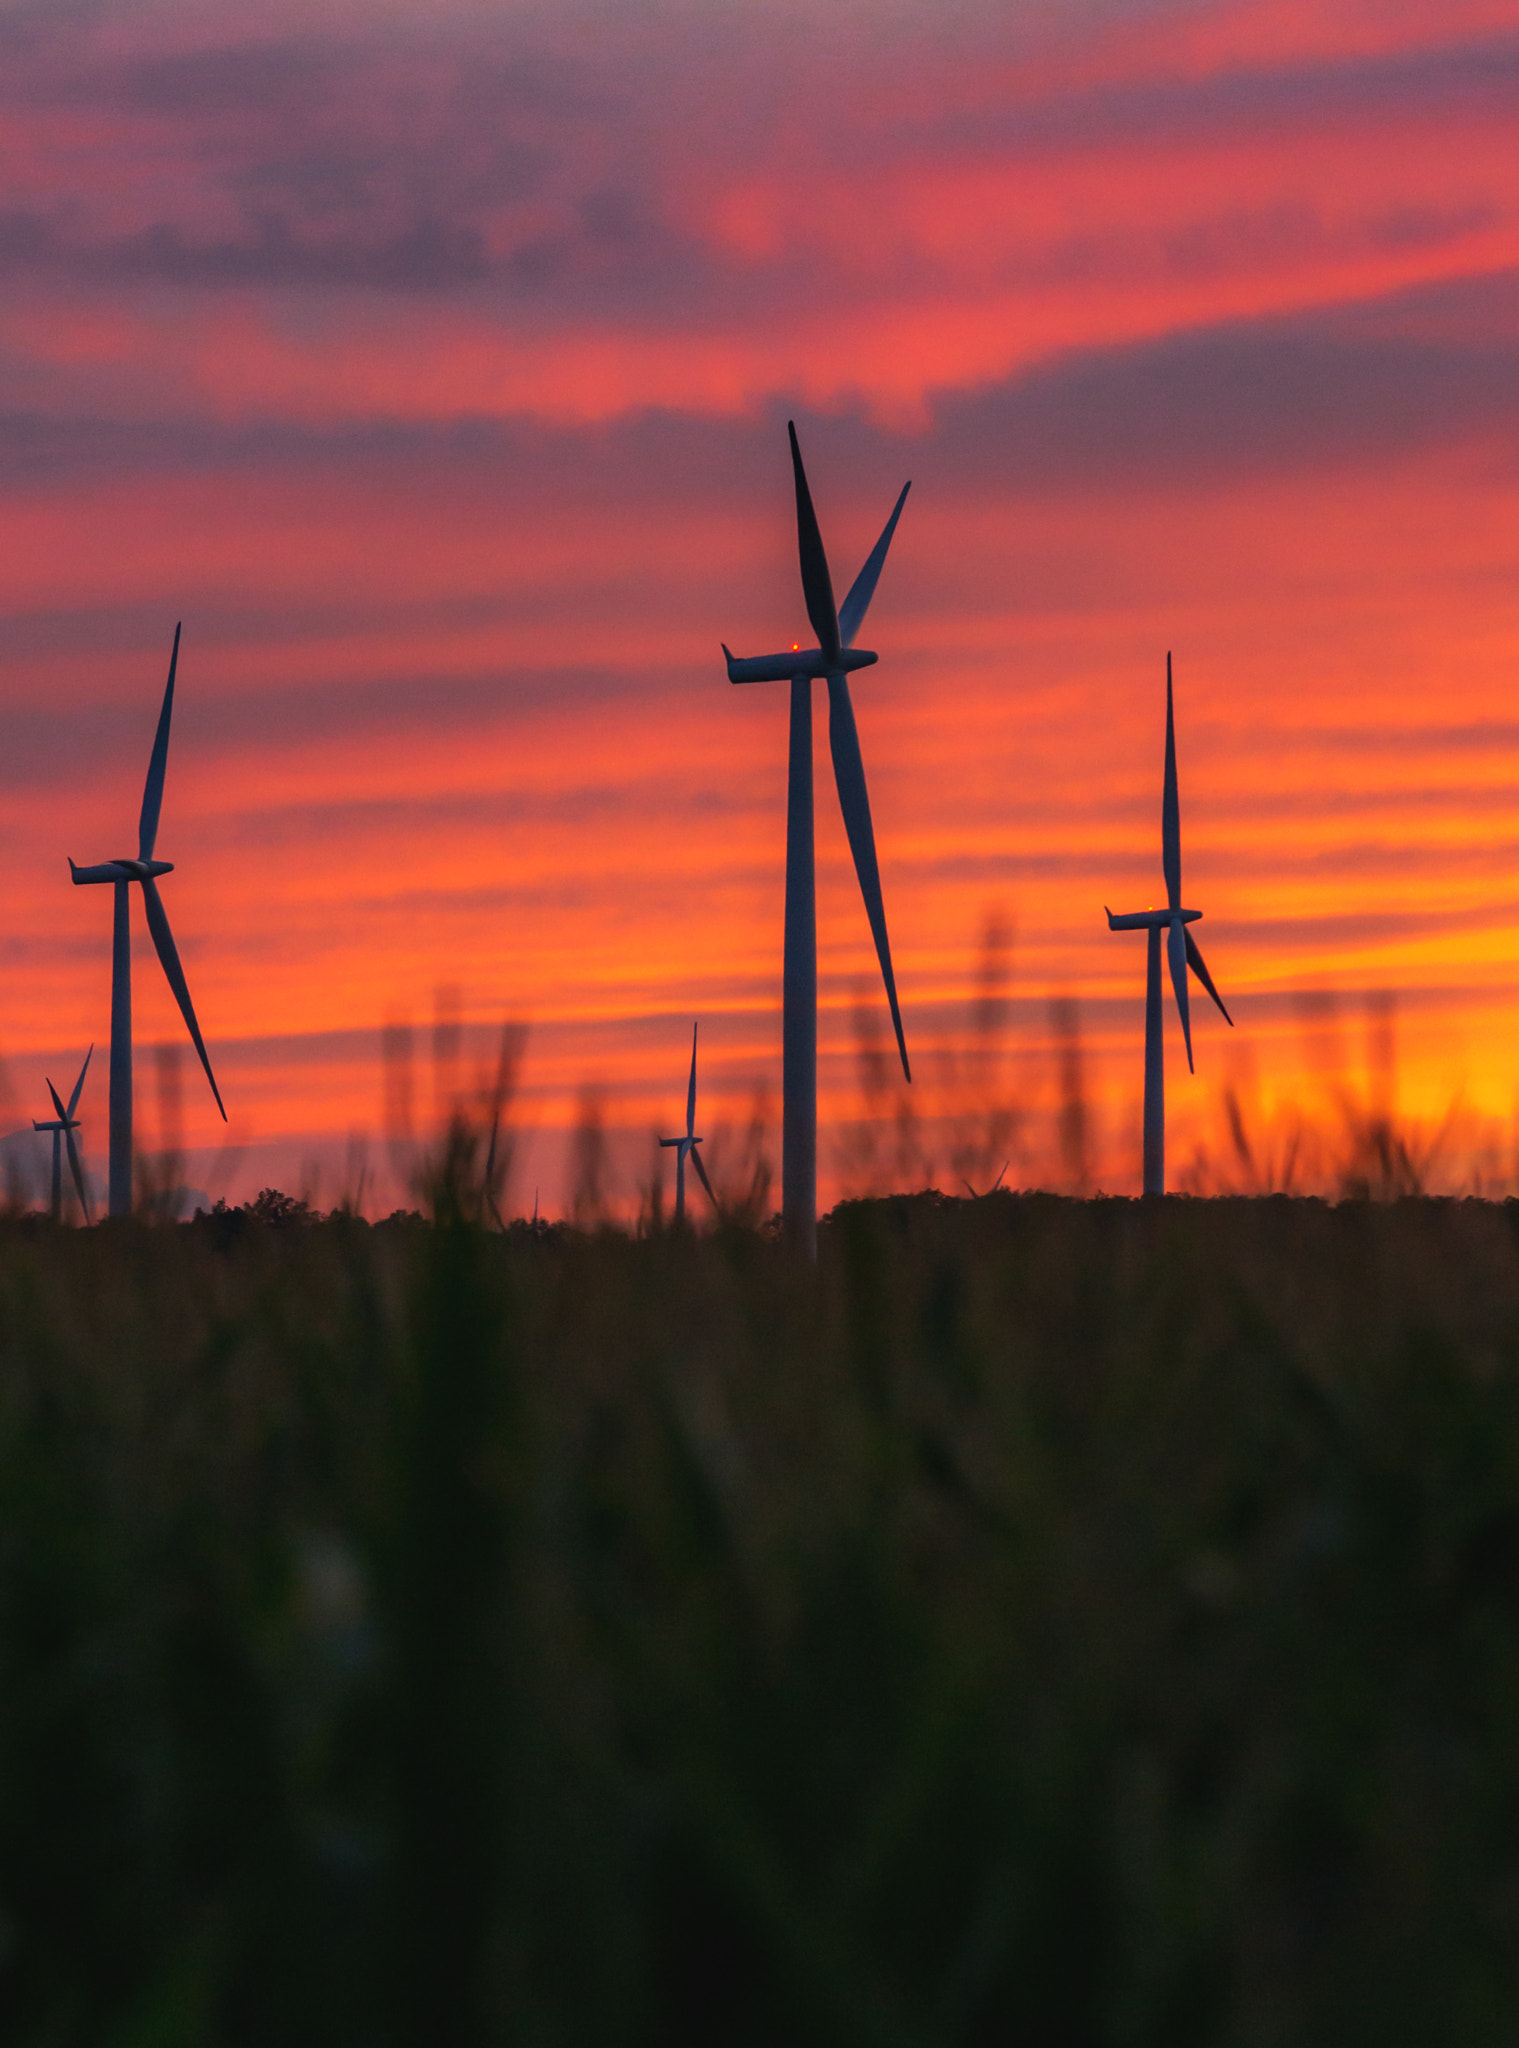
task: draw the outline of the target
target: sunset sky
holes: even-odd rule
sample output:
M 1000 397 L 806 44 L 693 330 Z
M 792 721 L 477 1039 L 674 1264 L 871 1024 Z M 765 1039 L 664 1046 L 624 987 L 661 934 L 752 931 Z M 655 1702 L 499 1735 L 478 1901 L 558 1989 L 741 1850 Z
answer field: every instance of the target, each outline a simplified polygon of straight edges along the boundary
M 1012 1182 L 1072 1183 L 1052 1001 L 1074 998 L 1090 1110 L 1088 1183 L 1130 1193 L 1138 1184 L 1144 941 L 1102 917 L 1157 901 L 1165 652 L 1175 650 L 1185 898 L 1237 1029 L 1195 1006 L 1196 1078 L 1167 1017 L 1171 1176 L 1214 1185 L 1231 1158 L 1221 1093 L 1232 1086 L 1259 1138 L 1367 1088 L 1365 1044 L 1393 1020 L 1398 1112 L 1429 1132 L 1456 1106 L 1446 1180 L 1511 1171 L 1519 1036 L 1519 36 L 1514 7 L 1463 0 L 1051 0 L 1028 7 L 922 0 L 516 5 L 374 0 L 232 9 L 203 0 L 0 0 L 0 766 L 5 864 L 0 1027 L 15 1126 L 98 1045 L 84 1107 L 91 1162 L 104 1171 L 110 892 L 70 888 L 66 863 L 130 853 L 175 620 L 185 628 L 159 853 L 179 865 L 163 891 L 232 1122 L 224 1132 L 197 1069 L 182 1074 L 191 1181 L 238 1198 L 272 1179 L 334 1201 L 367 1156 L 371 1209 L 399 1200 L 382 1141 L 384 1027 L 416 1026 L 418 1129 L 432 1116 L 434 1002 L 461 1004 L 472 1069 L 505 1019 L 527 1024 L 515 1206 L 563 1207 L 581 1092 L 599 1089 L 623 1207 L 681 1114 L 692 1018 L 703 1020 L 703 1127 L 722 1131 L 730 1171 L 759 1090 L 778 1124 L 786 688 L 728 686 L 718 643 L 757 653 L 805 636 L 784 421 L 795 417 L 841 593 L 908 476 L 914 485 L 864 636 L 883 658 L 854 688 L 915 1087 L 918 1157 L 898 1139 L 901 1089 L 861 1090 L 861 1037 L 889 1029 L 817 716 L 822 1193 L 930 1174 L 952 1187 L 978 1119 L 1011 1105 Z M 141 1136 L 157 1132 L 151 1045 L 184 1035 L 150 950 L 136 961 Z M 975 1008 L 984 931 L 1010 932 L 1002 1027 Z

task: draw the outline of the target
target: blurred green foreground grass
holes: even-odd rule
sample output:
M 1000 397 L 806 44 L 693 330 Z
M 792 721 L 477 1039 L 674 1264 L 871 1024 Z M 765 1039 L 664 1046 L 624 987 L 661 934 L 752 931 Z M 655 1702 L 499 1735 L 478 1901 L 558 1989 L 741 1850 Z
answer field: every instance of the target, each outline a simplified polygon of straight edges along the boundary
M 1512 2043 L 1519 2035 L 1519 1204 L 1254 1200 L 1137 1203 L 1004 1196 L 858 1203 L 834 1214 L 814 1272 L 762 1237 L 491 1232 L 466 1220 L 273 1226 L 234 1214 L 176 1228 L 0 1227 L 0 2039 L 19 2048 L 179 2048 L 179 2044 L 862 2044 Z

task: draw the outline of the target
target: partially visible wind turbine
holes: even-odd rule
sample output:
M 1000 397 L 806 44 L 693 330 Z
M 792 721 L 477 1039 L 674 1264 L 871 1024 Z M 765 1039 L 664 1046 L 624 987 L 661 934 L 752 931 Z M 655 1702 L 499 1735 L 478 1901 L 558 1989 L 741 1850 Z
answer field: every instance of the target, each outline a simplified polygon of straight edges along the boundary
M 69 861 L 74 884 L 112 883 L 115 887 L 109 1105 L 109 1215 L 130 1215 L 132 1203 L 132 1050 L 131 1027 L 130 885 L 136 881 L 142 888 L 148 927 L 168 983 L 177 1001 L 224 1121 L 226 1117 L 155 878 L 172 871 L 173 865 L 154 858 L 163 793 L 180 635 L 177 623 L 165 693 L 148 770 L 140 819 L 138 856 L 82 868 Z
M 73 1135 L 80 1125 L 75 1116 L 93 1050 L 92 1044 L 87 1052 L 66 1109 L 49 1078 L 47 1083 L 56 1113 L 55 1119 L 33 1122 L 34 1131 L 52 1133 L 51 1214 L 53 1221 L 60 1222 L 62 1211 L 61 1150 L 66 1140 L 70 1168 L 86 1224 L 92 1221 L 82 1166 Z
M 816 1082 L 817 990 L 812 729 L 812 681 L 822 676 L 828 684 L 830 745 L 840 805 L 884 981 L 904 1074 L 911 1078 L 890 953 L 868 795 L 847 674 L 877 662 L 877 654 L 852 645 L 874 593 L 910 484 L 904 486 L 884 529 L 840 608 L 836 609 L 830 574 L 794 427 L 788 423 L 796 498 L 801 576 L 808 615 L 819 645 L 759 657 L 737 658 L 723 645 L 731 683 L 791 681 L 783 993 L 783 1118 L 782 1211 L 787 1235 L 812 1255 L 816 1250 Z
M 1115 915 L 1107 909 L 1109 930 L 1144 929 L 1148 932 L 1143 1153 L 1143 1185 L 1145 1195 L 1164 1193 L 1164 1073 L 1160 960 L 1161 934 L 1165 930 L 1170 975 L 1184 1035 L 1189 1071 L 1194 1071 L 1190 1029 L 1187 970 L 1193 972 L 1232 1028 L 1232 1022 L 1188 926 L 1202 917 L 1202 911 L 1181 907 L 1179 800 L 1175 752 L 1171 654 L 1167 654 L 1167 720 L 1162 815 L 1162 855 L 1168 902 L 1166 909 Z
M 685 1188 L 685 1164 L 688 1155 L 715 1210 L 722 1212 L 700 1156 L 696 1149 L 704 1140 L 694 1132 L 696 1096 L 697 1028 L 694 1022 L 691 1066 L 688 1086 L 686 1128 L 684 1135 L 676 1137 L 661 1137 L 658 1142 L 662 1148 L 676 1148 L 676 1193 L 675 1222 L 678 1228 L 684 1222 Z

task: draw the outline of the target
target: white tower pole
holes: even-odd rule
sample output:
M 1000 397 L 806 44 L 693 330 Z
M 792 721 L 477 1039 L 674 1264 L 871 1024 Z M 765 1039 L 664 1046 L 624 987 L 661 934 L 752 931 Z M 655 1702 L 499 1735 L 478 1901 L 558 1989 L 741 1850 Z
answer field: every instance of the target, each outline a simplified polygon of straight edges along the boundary
M 783 1086 L 782 1197 L 783 1226 L 788 1240 L 810 1257 L 816 1256 L 817 1002 L 816 922 L 811 677 L 797 674 L 791 681 L 783 986 Z
M 1163 1025 L 1161 959 L 1161 927 L 1152 923 L 1147 932 L 1147 967 L 1143 1144 L 1143 1190 L 1146 1195 L 1164 1194 L 1164 1138 L 1165 1134 Z
M 130 920 L 130 881 L 124 877 L 114 882 L 114 904 L 109 1105 L 109 1214 L 114 1217 L 131 1215 L 133 1195 L 133 1125 Z

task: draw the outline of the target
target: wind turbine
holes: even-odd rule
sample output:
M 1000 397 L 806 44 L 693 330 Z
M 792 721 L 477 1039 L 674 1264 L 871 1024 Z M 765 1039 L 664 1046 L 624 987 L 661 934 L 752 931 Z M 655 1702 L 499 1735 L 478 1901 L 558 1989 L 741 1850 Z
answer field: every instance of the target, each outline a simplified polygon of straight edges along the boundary
M 676 1147 L 677 1157 L 675 1224 L 679 1228 L 684 1222 L 685 1166 L 688 1154 L 706 1193 L 720 1214 L 720 1207 L 700 1156 L 696 1149 L 704 1139 L 694 1134 L 696 1091 L 697 1026 L 694 1022 L 691 1066 L 688 1088 L 686 1130 L 684 1135 L 671 1138 L 663 1137 L 658 1140 L 661 1148 Z
M 61 1149 L 66 1140 L 70 1167 L 86 1224 L 92 1221 L 83 1173 L 73 1134 L 81 1126 L 75 1116 L 93 1049 L 93 1044 L 88 1049 L 66 1109 L 49 1078 L 47 1083 L 56 1113 L 55 1120 L 33 1122 L 34 1131 L 52 1133 L 51 1215 L 54 1222 L 60 1221 L 62 1212 Z
M 224 1121 L 225 1113 L 155 878 L 172 871 L 174 865 L 154 858 L 163 791 L 181 627 L 177 623 L 164 699 L 148 769 L 140 818 L 138 855 L 83 868 L 69 861 L 74 884 L 109 883 L 115 885 L 109 1104 L 109 1215 L 130 1215 L 132 1203 L 132 1054 L 131 1023 L 130 886 L 136 881 L 142 888 L 148 927 L 168 983 L 177 1001 Z
M 904 1075 L 911 1078 L 892 967 L 867 789 L 847 675 L 877 662 L 877 654 L 852 644 L 868 609 L 911 483 L 905 484 L 885 527 L 840 608 L 836 609 L 829 569 L 793 424 L 787 422 L 795 484 L 801 576 L 808 615 L 819 642 L 817 647 L 739 659 L 724 645 L 729 682 L 791 681 L 783 988 L 783 1223 L 789 1239 L 816 1255 L 816 1096 L 817 986 L 812 727 L 812 681 L 821 676 L 828 684 L 830 745 L 840 805 L 885 985 Z
M 1179 800 L 1175 752 L 1171 654 L 1167 654 L 1167 720 L 1162 815 L 1162 858 L 1168 901 L 1166 909 L 1116 915 L 1107 910 L 1109 930 L 1144 929 L 1148 932 L 1143 1153 L 1144 1194 L 1164 1194 L 1164 1075 L 1160 962 L 1161 934 L 1165 930 L 1170 974 L 1183 1030 L 1190 1072 L 1194 1070 L 1190 1031 L 1187 973 L 1189 966 L 1232 1028 L 1232 1022 L 1188 926 L 1202 917 L 1202 911 L 1181 907 Z

